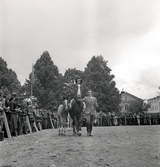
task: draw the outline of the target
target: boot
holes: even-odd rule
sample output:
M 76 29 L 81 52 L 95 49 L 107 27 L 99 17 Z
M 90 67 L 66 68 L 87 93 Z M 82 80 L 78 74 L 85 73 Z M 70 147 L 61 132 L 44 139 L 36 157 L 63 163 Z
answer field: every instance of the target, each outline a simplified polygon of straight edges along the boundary
M 88 136 L 93 136 L 91 134 L 93 125 L 91 123 L 90 128 L 90 135 Z
M 87 132 L 87 136 L 90 136 L 91 134 L 88 130 Z
M 15 137 L 19 136 L 18 135 L 18 133 L 16 129 L 14 132 Z
M 90 125 L 88 124 L 86 124 L 87 136 L 90 136 Z
M 92 129 L 93 125 L 90 125 L 90 132 L 92 132 Z

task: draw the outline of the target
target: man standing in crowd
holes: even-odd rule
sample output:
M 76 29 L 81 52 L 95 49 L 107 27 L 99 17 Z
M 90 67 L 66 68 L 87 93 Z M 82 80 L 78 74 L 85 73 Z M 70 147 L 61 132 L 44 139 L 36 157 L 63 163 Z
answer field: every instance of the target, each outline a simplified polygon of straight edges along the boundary
M 17 105 L 15 101 L 16 97 L 16 93 L 14 93 L 16 92 L 12 93 L 9 105 L 9 109 L 11 114 L 10 121 L 10 129 L 11 135 L 14 134 L 12 135 L 17 136 L 18 135 L 17 132 L 18 127 L 17 123 L 18 119 L 18 115 L 16 111 Z
M 112 126 L 111 118 L 111 114 L 112 113 L 108 112 L 108 125 L 111 126 Z
M 23 124 L 22 120 L 23 122 L 22 117 L 22 106 L 20 104 L 20 100 L 21 99 L 17 98 L 15 100 L 15 108 L 16 106 L 15 110 L 17 113 L 18 119 L 17 117 L 18 121 L 17 123 L 18 125 L 18 135 L 22 135 L 23 133 L 23 129 L 22 125 L 23 127 L 22 123 Z
M 84 103 L 85 101 L 86 107 L 86 108 L 84 112 L 84 117 L 86 120 L 86 126 L 87 132 L 87 136 L 93 136 L 91 135 L 92 131 L 93 125 L 95 118 L 96 113 L 96 109 L 98 109 L 97 99 L 94 97 L 93 96 L 92 91 L 88 91 L 88 96 L 83 99 Z
M 29 103 L 31 102 L 27 102 L 27 106 L 26 110 L 29 117 L 29 119 L 33 133 L 34 132 L 36 131 L 35 124 L 35 116 L 33 106 Z
M 137 120 L 137 123 L 140 127 L 140 116 L 139 112 L 136 116 Z
M 2 112 L 3 111 L 5 106 L 5 102 L 3 97 L 3 93 L 4 92 L 0 91 L 0 116 Z M 3 119 L 0 118 L 0 132 L 2 130 L 3 124 Z

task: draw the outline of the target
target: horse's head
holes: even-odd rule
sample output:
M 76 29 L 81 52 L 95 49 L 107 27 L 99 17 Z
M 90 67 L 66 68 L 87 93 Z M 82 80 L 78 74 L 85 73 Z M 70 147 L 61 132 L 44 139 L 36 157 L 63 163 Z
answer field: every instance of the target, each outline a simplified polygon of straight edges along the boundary
M 68 111 L 69 109 L 68 104 L 69 106 L 68 101 L 68 99 L 64 99 L 63 103 L 63 107 L 65 111 Z

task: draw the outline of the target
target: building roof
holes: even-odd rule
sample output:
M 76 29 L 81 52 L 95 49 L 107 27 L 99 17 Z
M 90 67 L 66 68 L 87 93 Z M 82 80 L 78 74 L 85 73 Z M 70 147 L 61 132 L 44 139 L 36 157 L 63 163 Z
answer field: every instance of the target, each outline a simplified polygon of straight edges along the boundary
M 128 95 L 138 100 L 144 101 L 144 100 L 138 97 L 127 92 L 121 92 L 122 96 L 123 94 Z
M 147 100 L 151 100 L 156 98 L 160 98 L 160 96 L 158 96 L 151 98 L 147 99 Z

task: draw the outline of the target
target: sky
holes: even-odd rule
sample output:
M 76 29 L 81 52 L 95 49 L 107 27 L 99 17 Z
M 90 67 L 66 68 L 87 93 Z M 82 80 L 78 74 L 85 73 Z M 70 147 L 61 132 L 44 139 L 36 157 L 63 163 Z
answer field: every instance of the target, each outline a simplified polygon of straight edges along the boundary
M 151 98 L 157 95 L 158 88 L 160 85 L 160 0 L 0 0 L 0 56 L 8 63 L 8 67 L 13 69 L 17 74 L 19 80 L 23 85 L 32 69 L 32 63 L 35 64 L 37 59 L 41 56 L 43 52 L 47 50 L 62 74 L 69 68 L 75 68 L 83 71 L 92 56 L 102 55 L 107 62 L 108 60 L 108 65 L 112 70 L 112 74 L 114 74 L 117 88 L 121 91 L 124 90 L 138 97 L 145 99 Z

